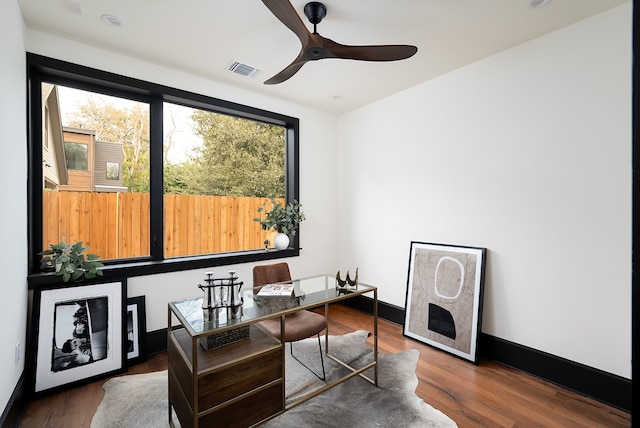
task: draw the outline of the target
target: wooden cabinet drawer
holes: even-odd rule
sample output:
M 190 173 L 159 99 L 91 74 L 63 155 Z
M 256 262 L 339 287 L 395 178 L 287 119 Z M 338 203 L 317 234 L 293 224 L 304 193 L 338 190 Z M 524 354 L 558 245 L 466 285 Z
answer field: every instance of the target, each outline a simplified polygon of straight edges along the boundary
M 198 386 L 199 394 L 198 409 L 203 410 L 215 406 L 240 395 L 244 394 L 271 382 L 282 378 L 283 369 L 282 362 L 282 348 L 272 350 L 215 370 L 200 377 Z
M 283 392 L 284 382 L 272 386 L 245 397 L 201 417 L 199 421 L 199 427 L 205 427 L 246 428 L 283 411 L 284 407 L 283 398 Z

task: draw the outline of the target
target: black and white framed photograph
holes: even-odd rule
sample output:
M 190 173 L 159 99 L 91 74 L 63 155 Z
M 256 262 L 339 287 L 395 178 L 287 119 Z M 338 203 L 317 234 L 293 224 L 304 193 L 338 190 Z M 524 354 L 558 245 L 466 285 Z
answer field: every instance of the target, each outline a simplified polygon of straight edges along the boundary
M 74 285 L 63 288 L 37 290 L 34 295 L 34 308 L 37 312 L 34 322 L 37 326 L 34 390 L 37 393 L 71 384 L 82 382 L 123 371 L 125 366 L 124 305 L 126 293 L 126 283 L 122 280 L 86 285 Z
M 477 352 L 482 315 L 484 279 L 486 248 L 469 247 L 418 242 L 411 241 L 403 334 L 472 362 L 478 363 Z
M 146 319 L 145 296 L 137 296 L 139 297 L 127 298 L 127 305 L 126 327 L 127 333 L 127 355 L 128 365 L 132 365 L 146 360 Z

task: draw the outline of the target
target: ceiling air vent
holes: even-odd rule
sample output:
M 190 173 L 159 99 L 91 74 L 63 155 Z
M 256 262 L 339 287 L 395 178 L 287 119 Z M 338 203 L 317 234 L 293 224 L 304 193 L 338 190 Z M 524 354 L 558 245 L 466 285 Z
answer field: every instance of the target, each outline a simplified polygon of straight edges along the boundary
M 236 61 L 232 61 L 227 68 L 230 72 L 246 77 L 252 77 L 260 71 L 260 70 L 256 68 L 246 64 Z

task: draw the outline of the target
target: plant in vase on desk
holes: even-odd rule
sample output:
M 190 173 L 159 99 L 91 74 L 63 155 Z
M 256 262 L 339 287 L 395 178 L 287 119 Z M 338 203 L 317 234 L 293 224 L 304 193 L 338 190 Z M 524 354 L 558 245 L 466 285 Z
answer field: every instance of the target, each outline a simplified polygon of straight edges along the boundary
M 290 237 L 295 235 L 299 223 L 305 220 L 305 216 L 301 209 L 301 204 L 296 200 L 290 203 L 285 206 L 271 198 L 271 210 L 267 212 L 266 203 L 256 211 L 261 215 L 253 220 L 260 223 L 262 230 L 274 229 L 277 233 L 274 239 L 274 244 L 276 249 L 285 249 L 289 246 Z M 261 213 L 265 212 L 264 220 Z

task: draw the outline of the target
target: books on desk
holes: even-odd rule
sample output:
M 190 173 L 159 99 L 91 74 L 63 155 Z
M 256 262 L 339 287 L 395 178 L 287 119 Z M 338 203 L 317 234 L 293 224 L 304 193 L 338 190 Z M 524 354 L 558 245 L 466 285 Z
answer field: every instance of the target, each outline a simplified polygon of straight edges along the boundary
M 293 284 L 269 284 L 262 286 L 262 287 L 257 294 L 258 296 L 291 297 L 293 293 L 294 289 Z

